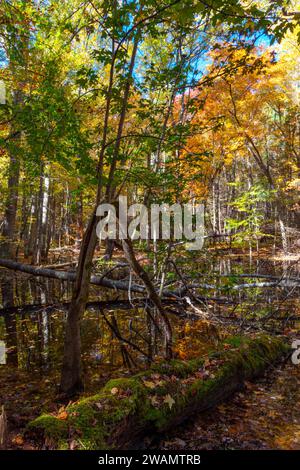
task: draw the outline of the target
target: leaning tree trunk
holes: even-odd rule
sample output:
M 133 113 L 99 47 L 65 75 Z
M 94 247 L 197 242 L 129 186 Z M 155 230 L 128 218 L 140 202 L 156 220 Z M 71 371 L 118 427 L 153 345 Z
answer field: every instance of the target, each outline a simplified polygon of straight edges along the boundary
M 133 247 L 132 243 L 130 239 L 122 239 L 122 244 L 125 256 L 128 262 L 135 273 L 142 281 L 144 284 L 149 296 L 149 298 L 157 309 L 160 315 L 163 324 L 163 328 L 165 344 L 165 358 L 168 360 L 172 358 L 172 330 L 170 322 L 166 314 L 162 305 L 161 300 L 152 283 L 146 271 L 142 267 L 137 260 L 135 256 Z
M 80 321 L 85 309 L 88 298 L 93 256 L 96 244 L 97 238 L 95 227 L 96 225 L 96 211 L 90 220 L 83 239 L 79 259 L 76 278 L 70 307 L 68 312 L 65 335 L 63 364 L 61 373 L 60 392 L 71 395 L 83 389 L 83 384 L 81 370 L 81 348 L 80 325 Z
M 96 214 L 97 208 L 101 201 L 103 186 L 102 188 L 103 161 L 106 148 L 106 144 L 112 92 L 113 86 L 114 66 L 116 58 L 115 45 L 113 40 L 112 49 L 112 58 L 110 72 L 109 84 L 107 96 L 102 144 L 99 156 L 98 171 L 97 170 L 98 184 L 97 193 L 94 210 L 83 238 L 80 252 L 76 278 L 66 326 L 64 353 L 60 387 L 60 391 L 69 395 L 82 390 L 83 384 L 81 373 L 81 352 L 80 329 L 80 320 L 85 308 L 88 298 L 93 256 L 95 249 L 97 240 L 96 227 Z M 109 171 L 109 175 L 106 190 L 107 202 L 111 202 L 113 197 L 113 181 L 118 159 L 130 92 L 133 72 L 139 38 L 138 33 L 134 38 L 127 79 L 124 86 L 124 92 L 121 111 L 118 126 L 117 137 L 115 142 L 113 156 Z

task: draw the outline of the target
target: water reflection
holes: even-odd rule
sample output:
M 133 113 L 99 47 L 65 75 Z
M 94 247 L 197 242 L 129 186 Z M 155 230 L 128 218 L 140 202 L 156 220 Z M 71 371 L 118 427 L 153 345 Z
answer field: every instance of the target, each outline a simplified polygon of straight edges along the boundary
M 7 365 L 29 372 L 34 371 L 48 372 L 52 370 L 59 371 L 62 358 L 65 321 L 72 288 L 71 283 L 48 279 L 30 278 L 2 272 L 1 287 L 0 338 L 6 345 Z M 148 308 L 145 302 L 136 298 L 134 308 L 126 299 L 127 293 L 120 294 L 101 288 L 101 302 L 99 302 L 99 289 L 94 286 L 91 290 L 91 299 L 81 323 L 83 368 L 95 374 L 104 367 L 112 369 L 120 368 L 133 369 L 149 362 L 156 357 L 160 357 L 163 347 L 159 330 L 159 323 L 155 320 L 153 311 Z M 225 315 L 231 316 L 239 314 L 248 320 L 254 315 L 268 316 L 270 312 L 278 311 L 284 315 L 288 313 L 290 317 L 297 314 L 298 300 L 297 291 L 290 293 L 282 289 L 242 289 L 234 293 L 226 292 L 228 302 L 211 302 L 210 312 L 221 319 Z M 228 281 L 226 277 L 250 271 L 249 262 L 240 255 L 224 257 L 213 257 L 208 264 L 195 261 L 193 268 L 199 278 L 201 274 L 206 283 L 215 282 L 216 286 Z M 279 275 L 290 270 L 290 265 L 264 259 L 252 259 L 252 273 L 259 273 Z M 173 315 L 172 322 L 175 330 L 184 320 Z M 209 291 L 210 297 L 220 298 L 220 290 Z M 191 266 L 187 271 L 183 261 L 181 268 L 183 272 L 192 272 Z M 209 293 L 204 289 L 199 293 L 205 296 Z M 176 305 L 172 310 L 180 310 L 180 306 Z M 285 303 L 288 296 L 289 305 Z M 189 310 L 185 304 L 185 311 Z
M 109 366 L 113 368 L 120 367 L 132 368 L 147 361 L 148 349 L 148 337 L 146 315 L 143 308 L 127 309 L 104 310 L 92 306 L 86 311 L 81 323 L 83 367 L 96 367 L 102 365 Z M 8 347 L 15 352 L 13 356 L 16 360 L 13 364 L 11 352 L 7 356 L 11 358 L 9 364 L 17 366 L 21 369 L 29 371 L 39 369 L 43 370 L 56 369 L 60 367 L 63 350 L 63 342 L 67 308 L 59 309 L 41 309 L 30 313 L 27 307 L 27 313 L 10 312 L 0 318 L 0 338 L 5 338 Z M 162 347 L 156 338 L 156 353 Z M 13 323 L 14 329 L 6 328 Z

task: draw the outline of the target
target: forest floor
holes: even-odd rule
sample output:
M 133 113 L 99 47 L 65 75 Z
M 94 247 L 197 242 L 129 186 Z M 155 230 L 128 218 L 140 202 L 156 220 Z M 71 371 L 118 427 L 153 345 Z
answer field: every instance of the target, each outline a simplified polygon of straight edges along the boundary
M 210 411 L 202 413 L 193 420 L 185 423 L 156 443 L 152 448 L 171 450 L 176 449 L 203 450 L 222 449 L 262 450 L 267 449 L 300 450 L 300 365 L 295 366 L 290 361 L 278 368 L 267 372 L 263 378 L 255 383 L 246 383 L 244 390 L 236 394 L 229 400 Z
M 267 449 L 300 450 L 300 366 L 293 365 L 289 359 L 286 363 L 266 372 L 264 377 L 253 383 L 247 382 L 244 389 L 234 395 L 228 400 L 212 410 L 200 414 L 192 420 L 186 422 L 172 431 L 146 445 L 149 449 L 174 450 L 248 449 L 252 450 Z M 24 429 L 29 420 L 36 416 L 36 410 L 46 406 L 50 411 L 57 412 L 59 407 L 51 391 L 51 380 L 45 381 L 41 388 L 41 381 L 39 376 L 29 385 L 25 383 L 23 387 L 16 388 L 16 382 L 20 383 L 20 377 L 11 376 L 6 388 L 6 400 L 14 402 L 14 413 L 9 415 L 10 430 L 7 448 L 12 449 L 35 450 L 35 443 L 24 437 Z

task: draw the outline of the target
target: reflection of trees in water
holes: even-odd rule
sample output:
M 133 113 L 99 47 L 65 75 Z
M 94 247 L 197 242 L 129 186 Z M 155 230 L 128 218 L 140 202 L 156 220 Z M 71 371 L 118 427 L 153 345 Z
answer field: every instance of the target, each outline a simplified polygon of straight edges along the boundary
M 5 330 L 6 354 L 6 363 L 9 365 L 18 366 L 18 343 L 17 332 L 16 313 L 11 313 L 4 316 Z M 14 284 L 15 286 L 14 277 L 7 276 L 1 279 L 1 287 L 2 301 L 3 307 L 14 307 Z
M 51 279 L 15 277 L 1 280 L 2 303 L 7 307 L 20 306 L 16 311 L 11 310 L 6 314 L 2 311 L 2 324 L 6 334 L 1 333 L 1 338 L 6 340 L 8 351 L 7 362 L 24 370 L 58 371 L 61 363 L 66 313 L 70 296 L 70 284 Z M 162 349 L 159 320 L 150 305 L 143 299 L 133 307 L 128 300 L 121 299 L 110 301 L 116 294 L 103 290 L 101 294 L 102 302 L 90 302 L 81 322 L 83 365 L 86 370 L 90 369 L 100 375 L 104 369 L 134 368 L 161 356 Z M 211 314 L 221 317 L 233 308 L 236 315 L 242 314 L 246 325 L 250 326 L 258 320 L 262 327 L 266 326 L 265 317 L 269 324 L 274 316 L 290 317 L 285 320 L 285 325 L 293 326 L 296 304 L 293 300 L 296 291 L 263 288 L 227 292 L 227 297 L 230 301 L 229 308 L 216 302 L 211 305 Z M 243 273 L 248 265 L 248 259 L 239 255 L 235 258 L 225 257 L 213 258 L 211 265 L 197 265 L 197 272 L 207 277 L 207 282 L 211 283 L 212 277 L 217 280 L 217 285 L 226 284 L 228 276 Z M 287 271 L 289 275 L 293 275 L 293 267 L 288 263 L 278 263 L 264 258 L 255 260 L 257 273 L 279 274 Z M 174 325 L 183 321 L 172 314 L 170 317 Z M 99 289 L 95 288 L 93 292 L 98 299 Z M 279 327 L 278 320 L 274 319 L 274 327 Z M 61 307 L 54 306 L 63 303 Z M 215 297 L 219 294 L 216 290 Z

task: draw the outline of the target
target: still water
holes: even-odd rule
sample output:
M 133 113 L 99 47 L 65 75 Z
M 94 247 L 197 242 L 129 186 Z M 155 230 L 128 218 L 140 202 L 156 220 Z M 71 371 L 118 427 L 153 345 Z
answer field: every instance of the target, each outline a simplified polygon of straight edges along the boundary
M 72 288 L 70 283 L 44 278 L 34 278 L 14 273 L 1 269 L 1 278 L 10 284 L 13 302 L 13 307 L 1 308 L 0 313 L 0 364 L 4 362 L 4 345 L 6 352 L 5 357 L 7 366 L 13 366 L 27 373 L 55 374 L 59 371 L 62 359 L 65 321 Z M 148 365 L 149 357 L 153 359 L 161 357 L 162 349 L 158 325 L 154 324 L 144 303 L 138 300 L 138 295 L 133 296 L 132 305 L 126 300 L 127 294 L 96 287 L 92 287 L 89 305 L 81 321 L 83 369 L 97 376 L 98 371 L 128 370 Z M 254 318 L 270 317 L 274 311 L 285 319 L 286 325 L 297 325 L 297 317 L 299 309 L 299 289 L 265 288 L 243 289 L 233 292 L 230 289 L 233 284 L 250 281 L 238 278 L 239 274 L 246 273 L 299 276 L 296 263 L 276 261 L 262 258 L 254 260 L 239 256 L 216 256 L 211 258 L 209 264 L 194 260 L 190 267 L 191 260 L 179 260 L 178 265 L 182 272 L 189 272 L 186 282 L 196 282 L 208 285 L 216 285 L 216 289 L 199 288 L 197 294 L 219 300 L 213 300 L 202 306 L 217 323 L 219 318 L 224 324 L 224 319 L 238 316 L 242 319 L 237 326 L 246 325 Z M 182 342 L 187 313 L 197 316 L 197 307 L 182 303 L 173 305 L 171 317 L 175 335 L 175 345 L 178 340 Z M 177 288 L 170 282 L 167 289 Z M 277 322 L 274 328 L 282 328 Z

